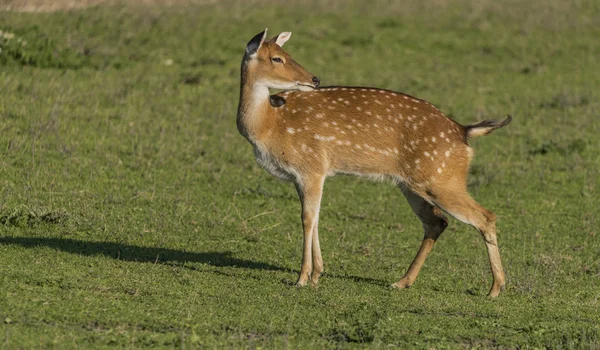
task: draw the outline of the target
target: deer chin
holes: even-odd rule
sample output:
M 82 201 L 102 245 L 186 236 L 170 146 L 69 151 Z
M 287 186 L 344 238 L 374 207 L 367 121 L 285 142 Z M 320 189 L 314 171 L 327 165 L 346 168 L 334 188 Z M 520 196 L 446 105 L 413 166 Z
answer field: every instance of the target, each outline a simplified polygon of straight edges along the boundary
M 309 84 L 305 84 L 297 83 L 297 89 L 301 91 L 305 91 L 306 92 L 315 90 L 315 87 L 313 85 Z

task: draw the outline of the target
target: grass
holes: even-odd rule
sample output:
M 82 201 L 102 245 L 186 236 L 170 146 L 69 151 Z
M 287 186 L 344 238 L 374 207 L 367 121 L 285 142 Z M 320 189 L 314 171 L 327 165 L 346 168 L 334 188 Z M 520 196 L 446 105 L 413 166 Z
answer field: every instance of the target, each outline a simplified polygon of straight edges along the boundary
M 226 1 L 188 6 L 101 6 L 62 12 L 36 13 L 0 12 L 0 29 L 15 37 L 0 39 L 0 226 L 0 348 L 201 347 L 405 347 L 428 348 L 600 348 L 600 236 L 598 230 L 600 162 L 600 45 L 599 2 L 507 1 L 350 2 L 242 3 Z M 239 89 L 239 66 L 246 41 L 268 26 L 272 35 L 289 29 L 295 33 L 286 47 L 294 58 L 328 85 L 342 84 L 375 86 L 406 92 L 430 101 L 463 124 L 512 113 L 514 123 L 488 137 L 473 140 L 476 153 L 468 186 L 475 199 L 498 214 L 499 242 L 507 276 L 507 290 L 495 301 L 484 297 L 492 281 L 483 241 L 473 229 L 454 221 L 438 241 L 414 287 L 400 291 L 387 288 L 402 276 L 418 249 L 422 235 L 419 222 L 396 188 L 349 177 L 333 177 L 326 182 L 321 218 L 321 238 L 326 272 L 318 288 L 293 288 L 301 260 L 300 208 L 292 184 L 279 182 L 257 166 L 249 144 L 236 132 L 235 119 Z

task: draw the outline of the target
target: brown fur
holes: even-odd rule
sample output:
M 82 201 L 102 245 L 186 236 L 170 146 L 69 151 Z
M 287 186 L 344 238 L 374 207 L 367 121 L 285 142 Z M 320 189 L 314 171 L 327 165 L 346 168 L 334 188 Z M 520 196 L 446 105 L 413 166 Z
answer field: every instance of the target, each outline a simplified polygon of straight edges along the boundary
M 420 250 L 403 278 L 393 285 L 399 288 L 410 287 L 414 282 L 432 246 L 447 225 L 446 213 L 475 227 L 482 235 L 487 247 L 494 280 L 489 296 L 496 297 L 504 283 L 504 276 L 496 242 L 495 215 L 476 203 L 467 193 L 466 179 L 473 152 L 467 141 L 467 136 L 487 133 L 509 123 L 510 119 L 502 123 L 486 121 L 465 127 L 450 119 L 430 103 L 405 94 L 382 89 L 358 87 L 330 87 L 305 91 L 290 90 L 277 94 L 274 100 L 268 94 L 268 88 L 282 88 L 289 85 L 315 86 L 313 76 L 298 64 L 275 43 L 276 37 L 269 41 L 263 41 L 253 57 L 245 57 L 242 67 L 240 105 L 238 111 L 238 128 L 254 147 L 258 162 L 275 176 L 294 182 L 302 204 L 302 219 L 304 234 L 303 260 L 298 284 L 317 283 L 323 267 L 318 237 L 318 220 L 323 184 L 326 177 L 341 173 L 391 180 L 401 188 L 412 208 L 423 224 L 425 234 Z M 282 64 L 273 62 L 274 55 L 286 61 Z M 284 100 L 285 104 L 271 103 Z

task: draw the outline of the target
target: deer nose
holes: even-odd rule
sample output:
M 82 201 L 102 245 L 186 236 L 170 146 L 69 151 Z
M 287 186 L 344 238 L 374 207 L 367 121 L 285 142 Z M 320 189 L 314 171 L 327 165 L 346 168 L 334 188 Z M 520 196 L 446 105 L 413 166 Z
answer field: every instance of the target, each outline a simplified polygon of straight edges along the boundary
M 319 86 L 320 82 L 319 77 L 318 79 L 315 75 L 312 79 L 313 84 L 314 82 L 315 88 Z

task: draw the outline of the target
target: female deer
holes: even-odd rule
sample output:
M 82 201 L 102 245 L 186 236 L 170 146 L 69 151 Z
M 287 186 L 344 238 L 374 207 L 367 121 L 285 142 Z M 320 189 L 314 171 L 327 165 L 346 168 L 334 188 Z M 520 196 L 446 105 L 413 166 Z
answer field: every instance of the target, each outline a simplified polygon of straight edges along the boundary
M 339 87 L 319 88 L 319 80 L 294 61 L 281 47 L 292 35 L 286 31 L 267 41 L 266 30 L 254 37 L 247 45 L 241 68 L 241 90 L 237 118 L 238 131 L 252 144 L 257 161 L 274 176 L 294 182 L 302 205 L 302 221 L 304 233 L 302 265 L 297 285 L 302 287 L 309 281 L 317 285 L 323 266 L 318 234 L 318 223 L 323 184 L 326 177 L 338 174 L 350 174 L 377 179 L 389 179 L 399 187 L 423 224 L 424 238 L 417 254 L 405 275 L 392 286 L 405 289 L 413 284 L 432 246 L 447 226 L 446 213 L 474 227 L 481 233 L 486 245 L 494 281 L 488 296 L 496 297 L 504 286 L 505 280 L 496 238 L 495 215 L 475 202 L 467 192 L 466 179 L 473 152 L 467 141 L 469 137 L 485 135 L 511 122 L 510 116 L 503 121 L 486 120 L 476 124 L 463 126 L 447 117 L 430 103 L 405 94 L 382 89 L 358 87 Z M 269 88 L 289 90 L 270 97 Z

